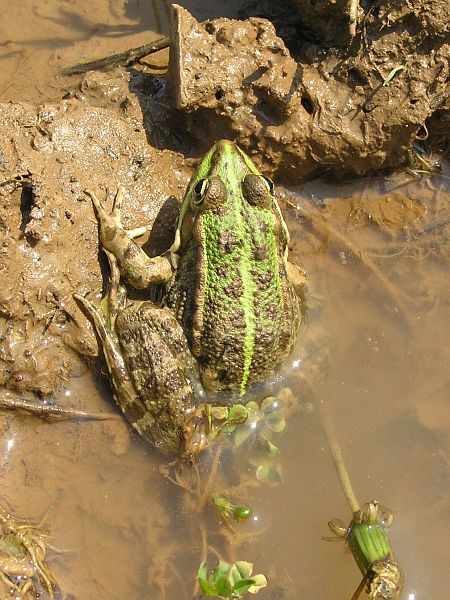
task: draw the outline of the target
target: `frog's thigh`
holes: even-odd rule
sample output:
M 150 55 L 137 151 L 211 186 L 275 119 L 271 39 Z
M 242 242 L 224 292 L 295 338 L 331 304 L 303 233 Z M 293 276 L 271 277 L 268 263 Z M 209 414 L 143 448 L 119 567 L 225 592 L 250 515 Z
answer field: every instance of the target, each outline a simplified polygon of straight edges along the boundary
M 121 388 L 120 392 L 122 397 L 132 403 L 135 395 L 122 354 L 119 344 L 115 336 L 102 312 L 99 311 L 97 307 L 85 298 L 79 295 L 73 295 L 77 300 L 81 302 L 90 316 L 94 324 L 97 334 L 100 339 L 101 344 L 111 378 L 117 390 L 116 382 L 121 382 Z
M 147 407 L 147 413 L 134 423 L 135 428 L 143 435 L 156 443 L 157 438 L 167 444 L 170 436 L 180 435 L 186 415 L 194 406 L 194 398 L 191 385 L 191 377 L 195 377 L 195 364 L 191 355 L 182 329 L 170 311 L 156 307 L 150 302 L 135 303 L 131 304 L 117 316 L 116 331 L 129 375 L 139 399 Z

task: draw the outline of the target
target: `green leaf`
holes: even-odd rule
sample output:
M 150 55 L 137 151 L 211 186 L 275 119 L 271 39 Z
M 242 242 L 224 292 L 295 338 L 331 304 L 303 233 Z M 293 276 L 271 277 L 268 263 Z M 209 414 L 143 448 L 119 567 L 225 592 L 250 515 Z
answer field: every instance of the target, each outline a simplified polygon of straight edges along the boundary
M 211 596 L 218 596 L 216 588 L 214 584 L 209 581 L 205 579 L 199 579 L 199 581 L 200 587 L 203 593 L 208 595 Z
M 229 576 L 229 580 L 233 587 L 237 582 L 238 582 L 242 580 L 242 578 L 235 564 L 233 564 L 230 569 Z
M 266 420 L 266 424 L 269 429 L 273 432 L 277 433 L 282 431 L 285 429 L 286 425 L 284 414 L 280 411 L 276 411 L 269 415 Z
M 227 421 L 225 421 L 224 425 L 222 425 L 219 429 L 220 433 L 233 433 L 235 430 L 238 424 L 230 423 Z
M 253 568 L 253 564 L 246 561 L 238 561 L 232 566 L 236 568 L 239 574 L 241 579 L 245 579 L 249 578 L 252 572 Z
M 258 467 L 256 471 L 256 478 L 260 481 L 270 486 L 274 486 L 279 485 L 282 481 L 281 471 L 281 467 L 278 465 L 263 464 Z
M 248 591 L 254 586 L 254 582 L 253 578 L 249 579 L 244 579 L 238 582 L 234 587 L 233 591 L 242 594 Z
M 254 594 L 258 593 L 260 589 L 267 587 L 267 581 L 266 577 L 262 574 L 257 574 L 252 576 L 253 584 L 249 589 L 249 593 Z
M 389 83 L 395 76 L 398 72 L 406 69 L 406 65 L 397 65 L 392 69 L 384 80 L 383 82 L 383 86 L 385 86 L 389 84 Z
M 235 508 L 225 497 L 221 497 L 216 494 L 213 494 L 212 497 L 214 504 L 220 513 L 222 518 L 229 518 L 233 513 Z
M 220 560 L 218 566 L 214 572 L 214 575 L 216 579 L 221 577 L 228 576 L 229 571 L 231 567 L 230 564 L 224 561 Z
M 247 519 L 253 516 L 253 508 L 249 505 L 236 505 L 238 506 L 234 506 L 233 513 L 234 518 L 237 520 Z
M 229 411 L 227 420 L 229 423 L 238 424 L 243 423 L 247 420 L 248 416 L 248 412 L 246 407 L 240 404 L 236 404 Z
M 227 407 L 221 406 L 215 406 L 210 408 L 211 415 L 214 419 L 219 420 L 223 420 L 227 418 L 229 412 Z
M 230 598 L 233 590 L 230 582 L 228 577 L 223 576 L 215 579 L 215 586 L 217 594 L 222 597 L 226 598 Z
M 236 427 L 233 438 L 233 442 L 236 447 L 238 447 L 244 443 L 248 438 L 251 434 L 253 430 L 249 427 L 246 425 L 244 426 L 240 426 Z
M 267 440 L 266 448 L 266 452 L 270 455 L 268 456 L 275 456 L 279 454 L 280 453 L 280 449 L 274 444 L 269 440 Z
M 271 396 L 264 399 L 261 404 L 261 410 L 266 416 L 278 411 L 283 408 L 283 404 L 277 397 Z
M 197 577 L 200 581 L 200 579 L 205 580 L 207 579 L 207 563 L 205 562 L 203 562 L 200 566 L 198 570 Z

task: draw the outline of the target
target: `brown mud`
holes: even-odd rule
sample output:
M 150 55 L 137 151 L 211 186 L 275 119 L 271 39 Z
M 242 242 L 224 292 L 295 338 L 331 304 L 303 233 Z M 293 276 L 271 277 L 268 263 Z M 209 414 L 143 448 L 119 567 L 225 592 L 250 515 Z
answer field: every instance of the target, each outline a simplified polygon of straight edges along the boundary
M 114 51 L 111 40 L 135 29 L 137 8 L 112 3 L 107 19 L 99 4 L 78 2 L 69 38 L 55 6 L 48 2 L 33 10 L 33 25 L 43 10 L 65 43 L 50 47 L 51 60 L 34 46 L 32 55 L 20 49 L 20 41 L 9 41 L 2 49 L 20 59 L 1 88 L 5 102 L 0 105 L 0 384 L 6 392 L 91 412 L 116 413 L 109 391 L 90 375 L 103 369 L 93 328 L 71 296 L 75 292 L 99 298 L 107 283 L 107 264 L 99 253 L 97 227 L 86 188 L 92 189 L 110 205 L 119 183 L 125 186 L 124 220 L 127 227 L 151 224 L 162 205 L 157 230 L 145 247 L 151 252 L 169 245 L 176 205 L 170 196 L 180 198 L 200 154 L 220 136 L 236 140 L 277 184 L 326 171 L 359 173 L 406 162 L 415 141 L 435 132 L 436 145 L 448 134 L 448 21 L 443 3 L 390 3 L 357 18 L 364 26 L 353 36 L 347 15 L 324 26 L 320 3 L 292 2 L 304 10 L 310 41 L 297 50 L 291 45 L 298 29 L 295 11 L 287 25 L 286 44 L 260 15 L 246 22 L 222 18 L 204 25 L 198 22 L 220 16 L 194 2 L 196 21 L 181 9 L 174 22 L 182 37 L 174 38 L 168 82 L 161 75 L 168 53 L 151 58 L 152 65 L 69 79 L 55 76 L 57 68 Z M 448 412 L 450 203 L 448 166 L 444 163 L 442 176 L 432 172 L 441 154 L 424 153 L 424 140 L 407 170 L 384 178 L 343 184 L 326 179 L 278 191 L 292 236 L 291 257 L 306 266 L 318 311 L 311 309 L 310 330 L 319 311 L 334 342 L 333 367 L 316 390 L 317 402 L 326 401 L 335 420 L 361 501 L 377 498 L 395 509 L 394 542 L 409 582 L 401 599 L 447 599 L 442 574 L 448 566 L 448 548 L 442 532 L 448 530 L 450 417 Z M 42 521 L 53 535 L 52 571 L 67 598 L 190 598 L 202 550 L 198 521 L 217 528 L 215 514 L 195 518 L 195 502 L 159 475 L 160 458 L 117 419 L 99 423 L 43 423 L 34 417 L 2 414 L 1 495 L 19 515 Z M 235 472 L 249 473 L 239 500 L 254 502 L 258 519 L 229 535 L 227 560 L 248 559 L 269 576 L 269 587 L 260 598 L 348 598 L 357 586 L 357 570 L 340 545 L 323 543 L 328 519 L 348 516 L 317 422 L 304 405 L 304 415 L 289 425 L 283 445 L 284 486 L 275 490 L 262 487 L 244 465 L 234 464 Z M 292 381 L 307 349 L 304 335 L 289 365 Z M 149 41 L 144 18 L 127 47 Z M 13 80 L 15 68 L 25 67 L 23 82 Z M 169 26 L 168 11 L 159 12 L 163 29 Z M 404 65 L 386 85 L 382 83 L 397 66 Z M 235 487 L 222 472 L 219 485 Z M 411 51 L 421 29 L 419 53 Z M 270 15 L 260 2 L 257 11 Z
M 188 127 L 194 140 L 210 144 L 217 132 L 236 141 L 258 161 L 268 174 L 295 181 L 312 174 L 326 171 L 362 173 L 381 168 L 404 165 L 412 158 L 413 142 L 429 137 L 426 122 L 437 110 L 443 120 L 448 101 L 450 13 L 446 1 L 433 3 L 432 11 L 420 0 L 409 3 L 384 3 L 365 12 L 357 8 L 358 32 L 353 30 L 345 48 L 324 42 L 324 20 L 316 6 L 305 12 L 309 19 L 309 37 L 302 40 L 299 27 L 295 60 L 269 20 L 251 17 L 246 22 L 220 19 L 199 24 L 185 9 L 174 7 L 168 78 L 168 98 L 173 107 L 189 112 Z M 332 31 L 337 22 L 328 16 L 328 32 Z

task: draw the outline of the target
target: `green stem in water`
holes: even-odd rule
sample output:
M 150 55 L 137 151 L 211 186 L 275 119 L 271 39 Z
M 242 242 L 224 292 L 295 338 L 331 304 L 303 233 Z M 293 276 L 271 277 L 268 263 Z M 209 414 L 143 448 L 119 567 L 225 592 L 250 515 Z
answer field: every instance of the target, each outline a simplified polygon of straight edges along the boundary
M 345 495 L 349 504 L 352 513 L 360 511 L 360 506 L 355 494 L 348 474 L 340 447 L 337 440 L 337 436 L 334 425 L 331 419 L 324 409 L 322 403 L 319 403 L 319 412 L 330 452 L 340 481 Z

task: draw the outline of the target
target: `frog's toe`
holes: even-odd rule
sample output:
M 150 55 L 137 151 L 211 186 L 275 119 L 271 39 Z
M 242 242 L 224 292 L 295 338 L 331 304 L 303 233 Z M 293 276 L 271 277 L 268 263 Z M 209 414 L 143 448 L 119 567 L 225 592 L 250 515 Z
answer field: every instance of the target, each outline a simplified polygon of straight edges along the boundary
M 107 227 L 115 230 L 119 229 L 123 230 L 121 219 L 121 208 L 123 201 L 123 197 L 126 189 L 122 186 L 119 187 L 115 197 L 112 211 L 109 213 L 105 210 L 97 196 L 91 189 L 85 189 L 84 191 L 91 199 L 96 213 L 100 228 Z
M 121 210 L 125 194 L 125 188 L 123 185 L 119 185 L 114 199 L 112 213 L 111 211 L 111 216 L 117 223 L 121 223 Z
M 99 216 L 105 215 L 107 214 L 96 195 L 95 192 L 89 189 L 84 189 L 84 193 L 90 197 L 96 211 Z
M 129 230 L 130 229 L 125 230 L 126 234 L 131 238 L 134 239 L 140 237 L 147 234 L 147 233 L 151 232 L 152 228 L 152 227 L 143 226 L 141 227 L 136 228 Z

